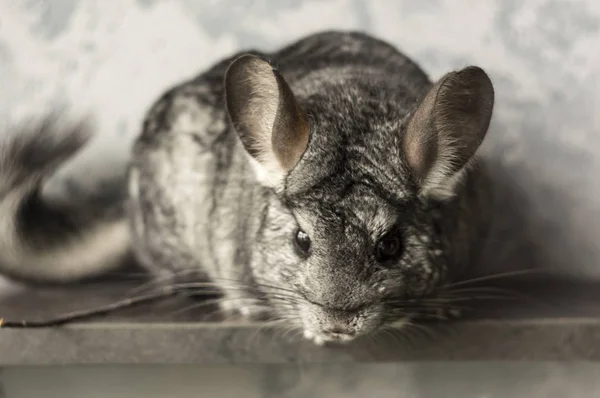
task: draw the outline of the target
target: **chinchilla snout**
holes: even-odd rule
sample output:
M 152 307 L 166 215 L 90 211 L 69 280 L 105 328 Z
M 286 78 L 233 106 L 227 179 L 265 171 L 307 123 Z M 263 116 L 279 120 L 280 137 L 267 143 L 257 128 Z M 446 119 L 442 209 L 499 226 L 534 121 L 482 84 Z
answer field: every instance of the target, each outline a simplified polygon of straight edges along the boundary
M 381 325 L 383 318 L 382 306 L 377 304 L 348 310 L 344 309 L 337 309 L 325 307 L 319 304 L 306 302 L 300 305 L 300 315 L 305 337 L 312 340 L 317 344 L 321 344 L 325 342 L 349 342 L 359 337 L 367 334 L 371 332 Z

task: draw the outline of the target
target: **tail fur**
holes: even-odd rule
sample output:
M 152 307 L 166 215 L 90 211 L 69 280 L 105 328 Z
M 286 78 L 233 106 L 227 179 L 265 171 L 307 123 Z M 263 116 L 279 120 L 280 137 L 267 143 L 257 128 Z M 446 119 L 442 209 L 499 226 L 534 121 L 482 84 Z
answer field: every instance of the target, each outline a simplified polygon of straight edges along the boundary
M 42 194 L 43 183 L 60 166 L 86 144 L 91 136 L 89 128 L 83 123 L 77 124 L 65 124 L 60 117 L 50 116 L 0 137 L 0 274 L 23 281 L 50 283 L 70 282 L 103 274 L 122 265 L 124 258 L 130 254 L 130 234 L 123 202 L 115 208 L 107 208 L 105 203 L 60 203 L 50 200 Z

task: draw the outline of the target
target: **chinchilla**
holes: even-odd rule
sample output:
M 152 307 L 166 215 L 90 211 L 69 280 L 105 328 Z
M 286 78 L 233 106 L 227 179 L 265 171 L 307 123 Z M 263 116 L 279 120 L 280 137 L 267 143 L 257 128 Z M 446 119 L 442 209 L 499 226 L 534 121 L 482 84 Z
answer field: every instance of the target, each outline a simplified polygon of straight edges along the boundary
M 251 317 L 270 315 L 298 328 L 313 342 L 350 341 L 388 324 L 410 321 L 429 308 L 417 304 L 464 274 L 476 258 L 489 221 L 485 170 L 475 155 L 488 130 L 494 103 L 493 84 L 481 67 L 471 66 L 446 74 L 434 83 L 416 63 L 387 43 L 363 33 L 329 31 L 310 35 L 271 53 L 246 51 L 222 60 L 203 73 L 166 91 L 148 111 L 132 152 L 127 200 L 113 208 L 92 208 L 86 203 L 57 206 L 40 194 L 43 181 L 86 142 L 86 129 L 52 122 L 14 134 L 3 141 L 0 180 L 2 222 L 0 226 L 0 265 L 4 273 L 19 279 L 66 282 L 108 271 L 129 253 L 157 276 L 191 275 L 195 278 L 209 278 L 223 293 L 221 309 Z

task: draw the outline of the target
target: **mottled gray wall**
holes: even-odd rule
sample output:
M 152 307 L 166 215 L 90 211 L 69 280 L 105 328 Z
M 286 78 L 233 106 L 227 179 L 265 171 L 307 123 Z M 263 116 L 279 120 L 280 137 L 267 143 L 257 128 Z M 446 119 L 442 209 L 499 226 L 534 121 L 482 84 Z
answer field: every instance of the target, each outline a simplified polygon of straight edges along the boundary
M 274 48 L 315 30 L 337 28 L 366 30 L 396 44 L 421 63 L 434 79 L 450 69 L 474 63 L 487 69 L 495 82 L 497 93 L 496 111 L 486 148 L 509 186 L 499 185 L 504 201 L 511 204 L 518 214 L 507 218 L 503 233 L 498 235 L 490 263 L 496 267 L 515 266 L 516 262 L 546 266 L 600 277 L 600 203 L 598 199 L 600 187 L 600 132 L 600 2 L 593 0 L 569 1 L 552 0 L 462 1 L 441 0 L 415 1 L 306 0 L 218 1 L 171 0 L 51 0 L 2 0 L 0 10 L 0 127 L 55 104 L 68 104 L 74 112 L 92 114 L 99 123 L 98 138 L 50 186 L 62 188 L 67 177 L 74 177 L 76 182 L 68 185 L 70 195 L 123 171 L 132 139 L 139 131 L 140 119 L 150 103 L 169 85 L 198 72 L 225 55 L 244 47 Z M 514 229 L 515 222 L 525 224 Z
M 600 3 L 594 0 L 580 1 L 539 0 L 526 1 L 371 1 L 347 0 L 265 1 L 121 0 L 117 2 L 95 0 L 9 1 L 0 2 L 0 122 L 15 122 L 52 104 L 68 104 L 75 112 L 92 114 L 99 122 L 98 138 L 60 175 L 78 178 L 69 193 L 91 186 L 99 179 L 87 178 L 91 173 L 105 179 L 123 170 L 132 138 L 137 134 L 144 110 L 167 86 L 195 73 L 226 54 L 246 47 L 274 48 L 312 31 L 329 28 L 353 28 L 366 30 L 396 44 L 419 61 L 434 79 L 450 69 L 474 63 L 488 69 L 498 90 L 496 112 L 486 147 L 519 194 L 510 196 L 525 226 L 499 235 L 505 257 L 494 256 L 497 263 L 513 263 L 515 258 L 599 276 L 600 240 L 600 204 L 598 200 L 600 157 L 595 155 L 600 146 L 600 101 Z

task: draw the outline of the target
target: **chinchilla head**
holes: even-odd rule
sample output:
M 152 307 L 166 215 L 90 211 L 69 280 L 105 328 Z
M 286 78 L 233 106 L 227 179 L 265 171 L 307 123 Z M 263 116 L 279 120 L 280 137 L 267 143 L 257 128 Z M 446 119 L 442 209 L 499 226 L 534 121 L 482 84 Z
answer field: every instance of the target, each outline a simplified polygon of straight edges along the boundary
M 245 55 L 233 62 L 225 77 L 226 103 L 230 119 L 262 184 L 273 190 L 259 228 L 252 271 L 278 314 L 303 329 L 305 335 L 323 341 L 347 341 L 375 330 L 383 324 L 410 318 L 410 309 L 401 303 L 429 292 L 442 281 L 445 267 L 438 234 L 427 207 L 434 203 L 441 203 L 452 195 L 461 175 L 485 137 L 492 113 L 494 94 L 491 82 L 482 69 L 471 67 L 447 74 L 417 98 L 363 81 L 326 85 L 308 95 L 299 88 L 293 91 L 280 73 L 266 61 L 254 55 Z

